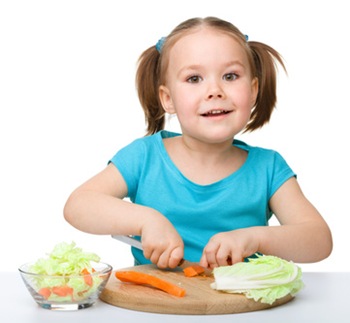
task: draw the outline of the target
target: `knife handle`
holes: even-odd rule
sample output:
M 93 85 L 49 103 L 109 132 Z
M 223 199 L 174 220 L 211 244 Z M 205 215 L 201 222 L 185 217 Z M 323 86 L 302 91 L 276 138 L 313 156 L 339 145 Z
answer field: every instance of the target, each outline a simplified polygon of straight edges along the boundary
M 142 245 L 142 243 L 133 236 L 131 235 L 112 235 L 112 238 L 116 239 L 140 250 L 143 250 Z M 187 268 L 185 267 L 195 264 L 193 263 L 188 261 L 183 258 L 183 260 L 182 258 L 177 266 L 181 268 Z

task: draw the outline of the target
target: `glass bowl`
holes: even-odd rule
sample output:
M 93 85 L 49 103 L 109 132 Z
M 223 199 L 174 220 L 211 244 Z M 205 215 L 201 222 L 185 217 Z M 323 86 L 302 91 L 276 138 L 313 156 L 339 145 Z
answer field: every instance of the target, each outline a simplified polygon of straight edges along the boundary
M 80 275 L 72 275 L 60 276 L 37 274 L 29 271 L 33 263 L 27 263 L 18 268 L 18 269 L 26 287 L 34 299 L 42 308 L 54 310 L 76 310 L 86 308 L 91 306 L 95 303 L 106 284 L 112 271 L 112 267 L 108 264 L 99 262 L 100 263 L 92 263 L 92 267 L 94 268 L 94 272 Z

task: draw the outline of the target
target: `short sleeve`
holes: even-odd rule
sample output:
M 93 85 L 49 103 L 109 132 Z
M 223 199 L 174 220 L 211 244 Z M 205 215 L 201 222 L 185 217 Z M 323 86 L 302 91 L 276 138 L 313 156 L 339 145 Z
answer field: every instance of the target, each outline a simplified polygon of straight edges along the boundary
M 142 171 L 143 163 L 145 152 L 145 146 L 141 140 L 137 139 L 130 144 L 118 151 L 108 163 L 113 163 L 122 175 L 127 185 L 128 191 L 128 197 L 132 200 L 136 193 L 138 185 L 140 175 Z
M 271 174 L 270 175 L 269 196 L 269 200 L 275 192 L 289 179 L 292 177 L 296 177 L 296 175 L 290 167 L 285 160 L 278 152 L 274 151 L 273 154 L 272 158 L 273 157 L 270 170 Z

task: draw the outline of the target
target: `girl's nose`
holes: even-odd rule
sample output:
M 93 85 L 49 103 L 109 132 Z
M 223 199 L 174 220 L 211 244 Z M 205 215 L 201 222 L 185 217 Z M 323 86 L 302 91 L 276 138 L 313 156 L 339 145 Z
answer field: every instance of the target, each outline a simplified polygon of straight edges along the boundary
M 225 94 L 223 90 L 217 82 L 212 82 L 214 83 L 211 83 L 208 89 L 207 98 L 209 100 L 217 98 L 222 99 L 225 97 Z
M 222 98 L 223 96 L 223 94 L 219 92 L 217 93 L 212 93 L 208 95 L 208 99 L 218 98 Z

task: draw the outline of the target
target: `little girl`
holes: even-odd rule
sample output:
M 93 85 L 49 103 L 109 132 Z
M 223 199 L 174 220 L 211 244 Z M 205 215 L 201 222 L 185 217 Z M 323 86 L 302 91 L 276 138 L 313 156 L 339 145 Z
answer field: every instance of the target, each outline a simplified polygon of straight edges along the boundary
M 67 221 L 80 230 L 97 234 L 140 236 L 144 251 L 132 250 L 136 264 L 156 263 L 159 268 L 175 268 L 182 258 L 196 262 L 208 268 L 233 264 L 257 252 L 273 255 L 297 262 L 316 262 L 328 257 L 332 249 L 332 238 L 329 228 L 319 213 L 303 194 L 292 170 L 281 156 L 275 151 L 251 146 L 233 138 L 242 131 L 254 131 L 268 122 L 276 102 L 276 60 L 283 66 L 281 58 L 275 50 L 265 44 L 248 41 L 246 36 L 230 23 L 213 17 L 203 19 L 195 18 L 183 22 L 168 35 L 141 55 L 136 78 L 139 98 L 147 120 L 148 131 L 145 137 L 136 140 L 119 151 L 110 161 L 105 169 L 75 190 L 68 199 L 64 209 L 64 215 Z M 177 115 L 181 128 L 181 134 L 164 131 L 165 113 Z M 282 225 L 268 227 L 268 221 L 273 213 Z

